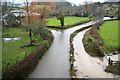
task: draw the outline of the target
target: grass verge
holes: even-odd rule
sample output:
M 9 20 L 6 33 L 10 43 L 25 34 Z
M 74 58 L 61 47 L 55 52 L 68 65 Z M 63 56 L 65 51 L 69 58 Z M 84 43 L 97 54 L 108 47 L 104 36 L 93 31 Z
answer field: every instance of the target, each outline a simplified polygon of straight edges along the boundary
M 2 78 L 6 80 L 9 80 L 9 78 L 13 79 L 18 78 L 25 79 L 28 75 L 29 74 L 33 71 L 36 66 L 38 62 L 38 59 L 39 61 L 48 49 L 52 43 L 53 42 L 53 38 L 52 33 L 48 31 L 48 34 L 43 36 L 43 38 L 41 35 L 40 43 L 38 40 L 38 45 L 34 46 L 25 47 L 21 48 L 21 45 L 24 45 L 29 44 L 29 39 L 28 32 L 25 31 L 20 28 L 7 28 L 3 33 L 3 37 L 9 37 L 7 38 L 14 37 L 12 38 L 17 37 L 21 37 L 21 39 L 17 41 L 3 42 L 3 65 L 4 65 L 3 67 Z M 25 54 L 28 53 L 27 55 Z M 9 66 L 8 64 L 9 62 Z
M 25 57 L 26 53 L 29 54 L 35 49 L 35 46 L 26 47 L 24 48 L 20 48 L 21 46 L 26 44 L 29 43 L 29 39 L 28 32 L 23 31 L 23 29 L 19 28 L 6 28 L 3 32 L 3 38 L 6 37 L 4 38 L 8 37 L 9 38 L 20 37 L 21 39 L 17 41 L 13 41 L 7 42 L 2 41 L 2 67 L 5 68 L 6 68 L 8 63 L 9 63 L 9 67 L 10 66 L 16 63 L 16 60 L 19 61 L 23 59 Z
M 118 20 L 113 20 L 115 21 L 106 21 L 101 27 L 100 25 L 100 29 L 98 31 L 100 35 L 103 40 L 105 48 L 106 49 L 104 50 L 107 54 L 108 53 L 112 51 L 116 51 L 119 47 L 120 48 L 119 42 L 117 41 L 120 41 L 118 37 L 119 32 L 117 31 L 119 31 L 118 24 Z
M 29 40 L 30 41 L 28 34 L 29 36 L 29 33 L 25 31 L 21 28 L 5 28 L 5 30 L 3 30 L 3 38 L 6 37 L 4 38 L 8 37 L 9 38 L 20 37 L 21 39 L 17 41 L 12 41 L 6 42 L 2 41 L 2 68 L 10 67 L 11 66 L 15 64 L 17 62 L 21 61 L 23 59 L 32 52 L 34 51 L 37 46 L 32 46 L 21 48 L 21 46 L 29 44 Z M 49 47 L 49 43 L 48 40 L 43 40 L 41 36 L 39 40 L 41 41 L 37 41 L 37 43 L 43 45 L 47 47 Z M 9 66 L 8 65 L 9 62 Z
M 89 20 L 89 18 L 85 17 L 80 17 L 70 16 L 66 16 L 64 19 L 65 23 L 64 21 L 65 25 L 69 25 L 79 22 L 83 20 Z M 47 26 L 60 26 L 60 21 L 56 19 L 58 18 L 55 17 L 53 18 L 49 18 L 48 21 Z
M 115 21 L 107 21 L 102 25 L 101 25 L 99 30 L 96 31 L 100 34 L 100 38 L 101 37 L 103 41 L 102 45 L 100 45 L 98 40 L 93 37 L 94 36 L 90 34 L 91 30 L 87 31 L 84 36 L 83 41 L 84 46 L 87 53 L 92 56 L 96 56 L 99 57 L 98 53 L 106 53 L 108 54 L 117 50 L 120 48 L 120 45 L 118 43 L 119 40 L 118 35 L 119 34 L 118 29 L 118 20 L 113 20 Z M 115 74 L 120 75 L 120 70 L 119 72 L 120 68 L 119 70 L 120 63 L 119 62 L 114 65 L 110 65 L 106 67 L 105 71 L 108 72 Z

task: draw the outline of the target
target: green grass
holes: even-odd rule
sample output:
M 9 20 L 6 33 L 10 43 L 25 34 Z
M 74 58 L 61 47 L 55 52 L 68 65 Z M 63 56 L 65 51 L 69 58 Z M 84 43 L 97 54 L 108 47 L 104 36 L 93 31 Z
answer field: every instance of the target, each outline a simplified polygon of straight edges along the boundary
M 116 21 L 108 21 L 103 24 L 100 28 L 99 33 L 102 38 L 104 43 L 107 48 L 120 48 L 120 45 L 118 45 L 118 41 L 120 41 L 118 37 L 118 20 L 114 20 Z
M 10 29 L 6 29 L 3 33 L 3 37 L 20 37 L 22 38 L 18 41 L 10 42 L 6 42 L 2 41 L 2 59 L 3 63 L 2 61 L 2 67 L 5 68 L 8 62 L 9 63 L 11 64 L 9 65 L 13 65 L 16 61 L 16 60 L 18 56 L 18 60 L 22 60 L 25 56 L 25 52 L 29 53 L 28 54 L 32 52 L 35 48 L 36 47 L 31 46 L 33 47 L 29 47 L 21 48 L 19 47 L 26 44 L 30 41 L 29 40 L 28 32 L 22 31 L 22 29 L 18 28 L 8 28 Z
M 10 63 L 9 67 L 10 66 L 16 63 L 17 58 L 18 56 L 18 62 L 23 59 L 25 58 L 27 52 L 27 56 L 28 55 L 35 50 L 36 46 L 32 46 L 21 48 L 21 46 L 28 45 L 30 41 L 29 36 L 29 32 L 27 32 L 21 28 L 15 28 L 11 27 L 13 28 L 4 28 L 3 31 L 2 37 L 4 38 L 9 37 L 7 38 L 21 37 L 21 39 L 17 41 L 13 41 L 7 42 L 2 41 L 2 67 L 5 68 L 6 68 L 7 64 Z M 40 44 L 42 47 L 42 45 L 46 47 L 49 47 L 50 45 L 48 40 L 47 39 L 43 39 L 43 37 L 41 36 L 39 36 L 39 40 L 35 40 L 36 39 L 33 35 L 32 37 L 35 41 L 35 44 Z M 46 29 L 44 29 L 44 32 L 47 32 L 43 34 L 47 34 L 50 32 Z
M 65 20 L 65 25 L 68 25 L 73 24 L 77 22 L 79 22 L 83 20 L 89 20 L 89 18 L 85 17 L 78 17 L 70 16 L 66 16 L 64 20 Z M 54 18 L 49 18 L 48 21 L 47 25 L 50 26 L 60 26 L 60 20 L 57 20 L 55 16 Z

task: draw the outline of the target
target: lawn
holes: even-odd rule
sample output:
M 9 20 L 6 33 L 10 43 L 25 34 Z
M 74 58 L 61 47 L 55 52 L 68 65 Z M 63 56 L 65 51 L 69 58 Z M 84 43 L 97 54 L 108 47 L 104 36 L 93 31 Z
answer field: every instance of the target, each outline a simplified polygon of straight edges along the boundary
M 5 68 L 9 62 L 11 66 L 12 65 L 16 62 L 18 56 L 18 60 L 22 60 L 25 56 L 26 51 L 27 53 L 28 54 L 34 50 L 36 48 L 32 46 L 32 47 L 19 48 L 21 47 L 21 46 L 26 44 L 30 41 L 29 40 L 28 32 L 26 32 L 19 28 L 9 28 L 4 31 L 3 32 L 3 37 L 21 37 L 21 39 L 17 41 L 6 42 L 2 41 L 2 67 Z
M 77 22 L 79 22 L 83 20 L 89 20 L 89 18 L 85 17 L 80 17 L 70 16 L 66 16 L 64 20 L 65 20 L 65 25 L 68 25 L 73 24 Z M 60 21 L 56 19 L 58 18 L 55 17 L 53 18 L 49 18 L 48 21 L 47 25 L 50 26 L 60 26 Z
M 119 48 L 120 46 L 119 44 L 118 46 L 118 41 L 120 41 L 118 37 L 118 20 L 113 20 L 115 21 L 108 21 L 103 24 L 100 28 L 99 33 L 102 38 L 104 43 L 107 48 Z

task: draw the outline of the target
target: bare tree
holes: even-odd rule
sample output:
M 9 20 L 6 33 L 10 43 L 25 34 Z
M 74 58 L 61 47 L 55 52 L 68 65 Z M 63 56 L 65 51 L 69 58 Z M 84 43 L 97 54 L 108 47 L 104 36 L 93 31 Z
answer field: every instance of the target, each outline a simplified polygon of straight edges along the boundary
M 87 2 L 83 2 L 85 3 L 84 7 L 83 7 L 87 17 L 89 17 L 91 12 L 91 9 L 93 2 L 89 1 L 85 1 Z
M 27 13 L 26 11 L 27 17 L 27 22 L 30 26 L 31 22 L 30 15 L 29 4 L 28 0 L 26 0 L 24 3 L 26 7 L 26 9 Z M 30 46 L 34 44 L 31 43 L 33 42 L 32 37 L 32 31 L 30 27 L 29 29 L 29 34 L 30 42 Z
M 95 3 L 92 5 L 92 10 L 91 8 L 92 13 L 91 13 L 93 20 L 97 21 L 98 20 L 102 20 L 104 16 L 104 12 L 105 13 L 102 5 L 99 5 Z
M 24 19 L 24 23 L 25 21 L 28 25 L 27 28 L 29 32 L 30 44 L 31 45 L 33 45 L 32 32 L 34 35 L 34 32 L 35 32 L 36 35 L 36 32 L 40 33 L 38 32 L 42 31 L 39 29 L 43 29 L 41 27 L 42 25 L 44 27 L 46 25 L 47 21 L 48 12 L 50 5 L 46 4 L 47 3 L 38 5 L 40 3 L 36 2 L 29 2 L 26 0 L 25 5 L 26 10 L 26 14 Z M 36 28 L 37 25 L 37 28 L 40 28 L 37 30 L 40 30 L 40 31 L 33 31 L 38 29 L 36 29 L 33 28 Z

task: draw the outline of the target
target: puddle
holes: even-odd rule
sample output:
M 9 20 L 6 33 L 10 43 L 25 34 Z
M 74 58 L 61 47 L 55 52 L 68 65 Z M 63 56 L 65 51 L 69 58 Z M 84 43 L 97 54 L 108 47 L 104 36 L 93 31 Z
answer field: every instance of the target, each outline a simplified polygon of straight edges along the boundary
M 14 38 L 2 38 L 4 42 L 10 42 L 17 41 L 21 39 L 21 37 L 16 37 Z

